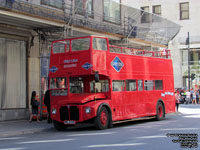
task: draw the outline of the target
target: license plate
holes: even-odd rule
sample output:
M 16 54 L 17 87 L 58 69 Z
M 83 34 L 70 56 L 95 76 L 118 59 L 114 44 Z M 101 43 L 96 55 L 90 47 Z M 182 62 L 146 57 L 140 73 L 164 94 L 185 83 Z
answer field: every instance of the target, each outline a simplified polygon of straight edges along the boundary
M 74 121 L 64 121 L 64 124 L 76 124 L 76 122 Z

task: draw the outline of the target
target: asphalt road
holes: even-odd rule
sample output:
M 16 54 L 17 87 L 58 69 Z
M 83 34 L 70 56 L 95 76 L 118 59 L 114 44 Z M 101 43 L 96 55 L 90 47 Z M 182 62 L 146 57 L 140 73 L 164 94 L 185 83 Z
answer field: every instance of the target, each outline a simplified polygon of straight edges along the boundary
M 59 132 L 52 128 L 48 129 L 47 131 L 35 134 L 28 134 L 19 136 L 0 138 L 0 150 L 21 150 L 25 149 L 32 150 L 53 150 L 57 149 L 64 150 L 126 150 L 182 150 L 180 149 L 189 150 L 196 150 L 200 149 L 200 143 L 198 142 L 200 133 L 200 105 L 182 105 L 180 109 L 180 113 L 173 114 L 167 115 L 165 119 L 161 121 L 148 120 L 128 122 L 114 125 L 114 127 L 106 130 L 96 130 L 93 126 L 89 126 L 80 128 L 75 128 L 69 129 L 65 131 Z M 181 144 L 187 147 L 181 147 Z M 186 148 L 190 146 L 192 148 Z

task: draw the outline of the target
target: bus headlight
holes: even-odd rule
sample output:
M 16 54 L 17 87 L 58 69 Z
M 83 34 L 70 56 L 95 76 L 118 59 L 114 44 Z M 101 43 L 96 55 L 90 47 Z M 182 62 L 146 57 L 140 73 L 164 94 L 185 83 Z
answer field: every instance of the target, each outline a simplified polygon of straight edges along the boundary
M 91 107 L 86 107 L 85 110 L 86 115 L 87 114 L 91 113 Z
M 56 112 L 56 108 L 53 108 L 52 110 L 52 114 L 55 115 L 57 111 Z

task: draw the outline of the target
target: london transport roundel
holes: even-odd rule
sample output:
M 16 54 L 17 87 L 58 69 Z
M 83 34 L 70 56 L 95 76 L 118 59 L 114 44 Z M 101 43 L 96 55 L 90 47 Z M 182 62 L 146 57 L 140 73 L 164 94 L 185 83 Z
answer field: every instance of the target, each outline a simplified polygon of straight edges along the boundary
M 112 67 L 118 72 L 120 72 L 120 71 L 124 65 L 122 61 L 120 60 L 118 56 L 116 56 L 111 63 Z

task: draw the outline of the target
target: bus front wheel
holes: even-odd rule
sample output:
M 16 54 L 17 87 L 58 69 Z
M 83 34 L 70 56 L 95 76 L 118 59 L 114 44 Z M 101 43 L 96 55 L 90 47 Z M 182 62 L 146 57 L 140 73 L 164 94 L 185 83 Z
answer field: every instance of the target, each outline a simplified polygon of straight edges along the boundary
M 53 120 L 54 128 L 59 131 L 62 131 L 66 129 L 67 127 L 67 126 L 60 122 Z
M 106 129 L 107 129 L 110 121 L 110 116 L 106 107 L 102 107 L 100 111 L 97 115 L 95 119 L 95 124 L 96 128 L 101 130 Z
M 160 102 L 158 102 L 156 110 L 156 120 L 159 120 L 157 121 L 161 120 L 165 117 L 165 113 L 163 104 Z

